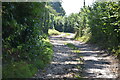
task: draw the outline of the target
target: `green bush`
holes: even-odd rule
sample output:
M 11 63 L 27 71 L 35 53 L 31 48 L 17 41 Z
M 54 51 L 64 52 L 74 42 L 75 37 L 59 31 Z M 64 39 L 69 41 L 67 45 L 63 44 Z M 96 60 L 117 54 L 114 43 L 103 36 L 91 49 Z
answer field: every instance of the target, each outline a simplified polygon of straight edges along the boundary
M 31 77 L 37 72 L 37 68 L 34 67 L 33 69 L 33 65 L 29 64 L 25 63 L 27 62 L 20 61 L 22 62 L 13 62 L 12 64 L 8 64 L 3 67 L 3 78 L 27 78 Z
M 44 61 L 40 59 L 35 59 L 34 63 L 35 67 L 40 68 L 38 69 L 43 69 L 45 66 L 46 65 Z
M 2 33 L 3 36 L 2 41 L 2 48 L 3 56 L 2 54 L 3 60 L 3 77 L 6 78 L 27 78 L 31 77 L 36 73 L 38 68 L 42 68 L 49 62 L 52 57 L 52 46 L 48 40 L 48 42 L 46 41 L 48 38 L 48 29 L 50 25 L 51 21 L 51 12 L 49 11 L 49 7 L 46 7 L 51 5 L 47 4 L 49 5 L 46 5 L 46 2 L 40 3 L 34 3 L 30 2 L 26 3 L 19 3 L 5 2 L 7 3 L 2 3 L 3 12 L 2 15 L 3 24 Z
M 118 50 L 118 46 L 120 46 L 120 30 L 119 23 L 120 25 L 119 13 L 118 15 L 119 11 L 119 7 L 118 7 L 120 3 L 120 2 L 105 2 L 99 3 L 101 2 L 96 2 L 92 4 L 92 8 L 91 6 L 86 6 L 82 8 L 81 9 L 80 13 L 76 14 L 77 18 L 77 19 L 73 16 L 70 16 L 75 19 L 77 20 L 72 23 L 76 24 L 77 21 L 77 25 L 76 28 L 74 27 L 76 26 L 72 26 L 75 28 L 77 33 L 75 36 L 75 39 L 80 40 L 86 42 L 93 43 L 98 45 L 103 49 L 108 49 L 108 51 L 110 51 L 114 50 L 114 53 L 119 52 Z
M 49 42 L 49 40 L 43 39 L 40 46 L 36 46 L 34 47 L 34 50 L 29 51 L 31 52 L 31 54 L 29 54 L 29 58 L 30 60 L 27 60 L 33 64 L 34 64 L 36 68 L 37 67 L 37 68 L 44 68 L 46 64 L 48 64 L 51 60 L 53 54 L 53 47 L 52 44 Z M 35 50 L 35 51 L 34 51 Z

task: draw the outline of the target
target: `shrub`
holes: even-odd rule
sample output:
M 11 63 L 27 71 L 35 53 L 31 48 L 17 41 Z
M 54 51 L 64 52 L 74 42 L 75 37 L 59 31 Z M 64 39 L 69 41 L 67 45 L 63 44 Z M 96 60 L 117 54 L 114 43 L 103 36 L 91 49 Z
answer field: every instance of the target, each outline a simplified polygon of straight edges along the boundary
M 114 50 L 114 53 L 119 53 L 119 49 L 117 49 L 120 44 L 120 32 L 119 28 L 120 30 L 119 24 L 120 24 L 119 13 L 118 15 L 119 11 L 119 7 L 118 7 L 120 3 L 120 2 L 104 2 L 102 3 L 96 2 L 92 4 L 92 7 L 88 6 L 89 7 L 85 6 L 83 9 L 82 7 L 80 13 L 79 13 L 75 16 L 77 16 L 78 19 L 76 19 L 76 17 L 72 16 L 70 16 L 77 20 L 71 23 L 76 23 L 77 21 L 78 26 L 76 28 L 73 26 L 76 30 L 75 31 L 77 32 L 75 36 L 75 39 L 86 42 L 93 43 L 98 45 L 103 49 L 108 49 L 110 51 Z
M 12 64 L 8 64 L 3 67 L 3 78 L 27 78 L 31 77 L 37 72 L 37 68 L 34 67 L 33 69 L 33 65 L 29 64 L 25 63 L 27 62 L 20 61 L 22 62 L 13 62 Z
M 2 35 L 3 35 L 2 42 L 2 47 L 3 57 L 2 55 L 3 61 L 3 77 L 6 78 L 27 78 L 31 77 L 37 72 L 37 68 L 41 68 L 42 67 L 47 63 L 48 63 L 52 56 L 52 47 L 50 43 L 42 39 L 47 39 L 48 37 L 48 31 L 51 21 L 50 23 L 51 17 L 49 14 L 51 14 L 48 7 L 46 7 L 46 2 L 44 3 L 13 3 L 7 2 L 2 4 L 3 10 L 2 17 L 3 21 L 2 26 L 3 26 Z M 40 8 L 41 7 L 43 8 Z M 44 14 L 46 15 L 43 15 Z
M 38 69 L 43 69 L 45 66 L 46 65 L 43 60 L 39 59 L 35 59 L 34 63 L 35 67 L 40 68 Z
M 40 45 L 36 46 L 34 46 L 34 49 L 31 49 L 29 54 L 29 58 L 28 62 L 29 62 L 35 65 L 35 67 L 40 68 L 44 68 L 46 64 L 48 64 L 51 60 L 53 52 L 52 47 L 53 47 L 49 41 L 50 40 L 43 39 L 41 43 L 40 41 Z

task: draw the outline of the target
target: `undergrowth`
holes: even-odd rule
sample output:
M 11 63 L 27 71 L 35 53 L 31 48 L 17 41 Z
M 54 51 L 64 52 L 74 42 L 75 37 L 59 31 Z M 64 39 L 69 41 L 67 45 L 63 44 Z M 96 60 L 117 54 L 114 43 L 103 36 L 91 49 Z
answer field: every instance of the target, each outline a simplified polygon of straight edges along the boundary
M 53 52 L 52 46 L 48 39 L 48 29 L 53 25 L 50 25 L 51 17 L 50 19 L 51 14 L 48 7 L 44 5 L 46 5 L 46 3 L 33 3 L 35 2 L 27 3 L 15 3 L 5 2 L 7 3 L 2 3 L 3 12 L 2 15 L 2 21 L 3 19 L 2 26 L 3 26 L 2 31 L 2 68 L 3 66 L 2 74 L 2 78 L 31 78 L 37 73 L 38 69 L 42 69 L 51 61 Z
M 3 78 L 28 78 L 33 76 L 37 73 L 38 69 L 42 69 L 51 61 L 53 52 L 52 47 L 53 47 L 48 40 L 43 40 L 42 44 L 39 46 L 34 47 L 34 48 L 29 51 L 31 53 L 27 54 L 22 54 L 18 55 L 21 57 L 16 59 L 20 59 L 16 61 L 12 61 L 6 62 L 7 59 L 7 61 L 9 60 L 4 57 L 3 61 L 5 62 L 3 63 L 7 63 L 3 65 Z

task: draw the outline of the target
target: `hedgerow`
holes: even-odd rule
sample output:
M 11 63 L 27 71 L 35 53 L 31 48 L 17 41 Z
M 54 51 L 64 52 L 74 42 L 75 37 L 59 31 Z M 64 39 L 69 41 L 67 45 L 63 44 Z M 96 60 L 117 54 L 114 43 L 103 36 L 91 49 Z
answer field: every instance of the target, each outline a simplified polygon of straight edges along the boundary
M 50 18 L 49 18 L 51 13 L 49 12 L 49 8 L 46 7 L 48 6 L 46 2 L 40 3 L 32 2 L 22 3 L 16 2 L 18 3 L 10 2 L 3 2 L 2 5 L 3 9 L 2 14 L 2 44 L 3 62 L 3 78 L 26 78 L 33 77 L 38 70 L 44 68 L 46 64 L 47 64 L 51 61 L 53 50 L 52 51 L 52 46 L 49 41 L 45 41 L 48 39 L 48 31 L 50 24 Z

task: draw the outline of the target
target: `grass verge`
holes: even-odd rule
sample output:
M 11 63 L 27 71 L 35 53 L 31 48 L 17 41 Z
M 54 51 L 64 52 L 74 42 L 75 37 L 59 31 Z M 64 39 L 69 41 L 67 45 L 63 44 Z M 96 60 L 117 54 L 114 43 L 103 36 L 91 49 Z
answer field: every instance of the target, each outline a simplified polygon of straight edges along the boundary
M 49 29 L 48 32 L 49 35 L 57 35 L 62 34 L 60 32 L 54 29 Z

